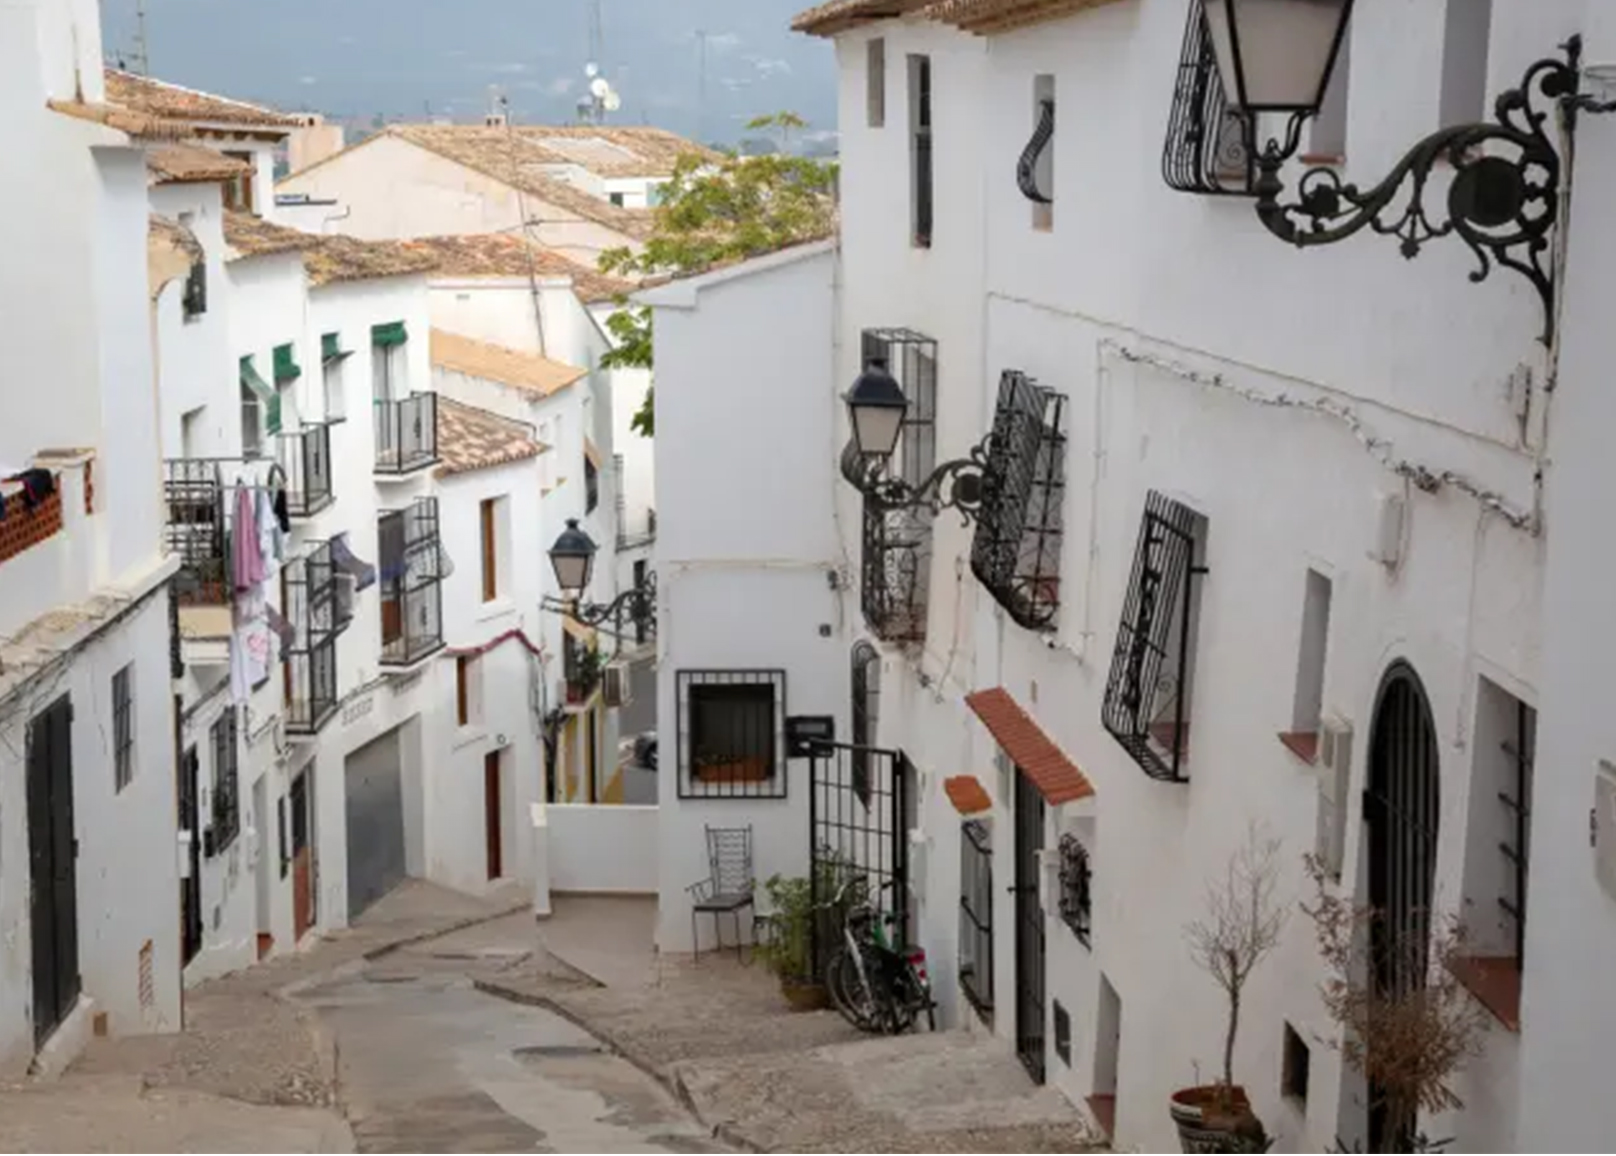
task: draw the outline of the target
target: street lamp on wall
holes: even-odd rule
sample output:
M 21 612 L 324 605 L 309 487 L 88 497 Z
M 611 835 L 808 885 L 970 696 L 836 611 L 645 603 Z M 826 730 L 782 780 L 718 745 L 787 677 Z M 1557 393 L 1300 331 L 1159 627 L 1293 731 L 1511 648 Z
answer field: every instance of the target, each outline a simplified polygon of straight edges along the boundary
M 646 630 L 654 629 L 656 618 L 656 581 L 654 572 L 648 572 L 642 582 L 606 604 L 584 603 L 579 599 L 591 580 L 597 546 L 576 519 L 568 519 L 565 528 L 548 552 L 562 595 L 561 600 L 546 599 L 546 607 L 587 626 L 596 627 L 609 622 L 617 624 L 619 634 L 625 619 L 634 626 Z
M 1378 185 L 1365 189 L 1344 181 L 1333 167 L 1311 168 L 1300 177 L 1294 196 L 1286 200 L 1281 168 L 1299 149 L 1303 124 L 1318 112 L 1348 27 L 1354 0 L 1202 0 L 1220 72 L 1232 103 L 1243 112 L 1252 149 L 1257 152 L 1256 211 L 1269 232 L 1302 248 L 1339 242 L 1365 229 L 1397 237 L 1404 257 L 1415 258 L 1426 243 L 1454 234 L 1468 246 L 1478 262 L 1470 280 L 1483 281 L 1497 264 L 1525 276 L 1538 293 L 1545 311 L 1544 343 L 1551 341 L 1554 310 L 1552 233 L 1561 213 L 1561 152 L 1548 121 L 1558 109 L 1568 150 L 1578 111 L 1607 112 L 1614 106 L 1578 94 L 1581 39 L 1574 35 L 1563 47 L 1563 56 L 1541 59 L 1527 68 L 1520 86 L 1498 96 L 1492 122 L 1444 127 L 1415 144 Z M 1426 194 L 1432 170 L 1444 161 L 1452 170 L 1445 212 L 1427 207 Z M 1256 149 L 1258 116 L 1274 113 L 1288 117 L 1284 133 Z
M 915 485 L 886 473 L 887 465 L 896 448 L 910 403 L 900 384 L 889 373 L 884 359 L 872 358 L 844 396 L 851 424 L 857 468 L 849 478 L 872 504 L 890 509 L 925 507 L 935 512 L 954 508 L 968 524 L 981 506 L 983 474 L 987 466 L 991 433 L 969 451 L 968 457 L 939 464 L 928 477 Z

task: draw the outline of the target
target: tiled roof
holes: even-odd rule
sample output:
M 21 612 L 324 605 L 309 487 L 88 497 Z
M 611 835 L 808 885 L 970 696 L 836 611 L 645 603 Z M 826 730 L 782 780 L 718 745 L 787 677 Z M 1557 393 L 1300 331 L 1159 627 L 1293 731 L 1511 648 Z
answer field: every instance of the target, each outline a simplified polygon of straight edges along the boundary
M 204 254 L 202 247 L 192 231 L 184 225 L 157 214 L 151 214 L 149 220 L 149 241 L 159 241 L 165 243 L 182 252 L 193 261 L 201 260 Z
M 959 814 L 969 816 L 982 813 L 991 809 L 992 801 L 986 790 L 974 775 L 960 775 L 946 779 L 943 784 L 945 793 Z
M 251 171 L 251 167 L 246 161 L 225 155 L 217 150 L 187 141 L 153 149 L 146 154 L 148 171 L 156 182 L 219 181 L 229 179 Z
M 667 130 L 648 126 L 568 126 L 517 126 L 515 131 L 530 149 L 541 149 L 553 155 L 554 163 L 578 165 L 601 177 L 665 177 L 671 175 L 679 158 L 693 152 L 709 160 L 720 159 L 716 152 Z
M 229 247 L 233 249 L 238 257 L 249 257 L 304 250 L 320 244 L 320 237 L 297 230 L 274 224 L 247 213 L 227 211 L 224 215 L 224 236 Z
M 978 34 L 992 34 L 1060 18 L 1085 9 L 1115 2 L 1115 0 L 934 0 L 920 12 L 923 17 L 956 26 L 962 30 Z
M 142 141 L 176 141 L 192 134 L 189 125 L 110 104 L 78 101 L 49 100 L 46 107 L 58 113 L 78 119 L 101 124 Z
M 586 376 L 588 371 L 540 356 L 477 340 L 435 328 L 430 333 L 431 362 L 434 367 L 510 386 L 543 397 L 563 389 Z
M 637 287 L 634 283 L 608 275 L 512 234 L 498 233 L 417 238 L 403 243 L 433 255 L 438 275 L 449 277 L 527 277 L 531 273 L 543 278 L 567 277 L 572 280 L 575 293 L 583 302 L 591 304 L 632 292 Z
M 535 457 L 547 448 L 531 436 L 528 427 L 487 411 L 459 403 L 440 395 L 437 399 L 437 442 L 441 463 L 434 473 L 441 478 Z
M 923 6 L 929 0 L 831 0 L 798 13 L 790 23 L 793 30 L 819 36 L 832 36 L 869 21 L 899 16 Z
M 1094 788 L 1084 774 L 1059 748 L 1003 688 L 994 688 L 967 695 L 965 702 L 983 723 L 1006 754 L 1037 787 L 1048 803 L 1057 804 L 1071 802 L 1093 795 Z
M 387 240 L 363 240 L 339 234 L 332 234 L 310 239 L 315 243 L 304 250 L 304 260 L 311 286 L 318 287 L 334 283 L 383 277 L 425 273 L 437 267 L 433 255 L 399 241 Z
M 547 173 L 550 166 L 566 163 L 546 147 L 532 142 L 524 133 L 479 126 L 401 125 L 388 128 L 384 133 L 413 144 L 508 185 L 545 202 L 633 238 L 643 238 L 651 232 L 652 214 L 648 210 L 622 208 Z
M 290 129 L 300 126 L 300 118 L 262 106 L 198 91 L 107 67 L 105 74 L 107 98 L 110 103 L 138 112 L 161 118 L 201 123 Z

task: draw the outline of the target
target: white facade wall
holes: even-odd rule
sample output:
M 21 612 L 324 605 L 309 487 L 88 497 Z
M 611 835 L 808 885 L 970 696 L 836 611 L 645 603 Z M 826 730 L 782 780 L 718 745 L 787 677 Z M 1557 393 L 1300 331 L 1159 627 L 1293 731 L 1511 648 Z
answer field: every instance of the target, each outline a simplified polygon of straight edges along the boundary
M 659 599 L 657 684 L 660 755 L 659 899 L 658 946 L 663 952 L 692 950 L 688 886 L 708 876 L 704 827 L 752 827 L 756 879 L 807 874 L 808 783 L 805 763 L 790 761 L 776 772 L 787 776 L 785 798 L 680 798 L 679 745 L 687 728 L 679 713 L 679 671 L 783 671 L 786 713 L 835 715 L 840 736 L 847 733 L 846 657 L 851 623 L 830 578 L 846 573 L 851 563 L 838 538 L 833 496 L 834 426 L 825 391 L 832 369 L 834 256 L 829 246 L 817 244 L 646 293 L 641 298 L 655 309 L 655 345 L 659 379 L 657 487 L 665 508 L 654 550 Z M 763 388 L 756 372 L 760 363 L 773 367 Z M 703 946 L 713 930 L 703 921 Z
M 551 892 L 635 894 L 657 893 L 659 886 L 660 809 L 656 806 L 601 806 L 553 804 L 546 806 L 549 884 Z

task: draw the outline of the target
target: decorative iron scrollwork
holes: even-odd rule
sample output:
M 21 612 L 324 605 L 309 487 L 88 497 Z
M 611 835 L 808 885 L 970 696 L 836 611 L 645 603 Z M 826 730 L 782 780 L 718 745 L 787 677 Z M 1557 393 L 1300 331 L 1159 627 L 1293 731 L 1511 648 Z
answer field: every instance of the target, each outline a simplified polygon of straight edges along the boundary
M 610 623 L 614 633 L 621 635 L 628 632 L 628 628 L 637 626 L 651 632 L 655 631 L 657 582 L 655 571 L 648 571 L 640 584 L 620 594 L 609 603 L 597 604 L 547 598 L 544 605 L 586 626 L 597 627 Z
M 1055 102 L 1051 99 L 1040 100 L 1039 117 L 1032 136 L 1019 157 L 1016 173 L 1018 188 L 1027 199 L 1038 204 L 1051 204 L 1053 198 L 1038 188 L 1037 168 L 1040 157 L 1049 146 L 1054 130 Z
M 1254 166 L 1243 114 L 1227 100 L 1201 0 L 1192 0 L 1178 68 L 1162 162 L 1163 177 L 1168 186 L 1178 191 L 1202 194 L 1252 195 L 1254 179 Z
M 1524 275 L 1542 299 L 1545 317 L 1542 341 L 1551 340 L 1554 310 L 1552 233 L 1559 216 L 1561 157 L 1546 128 L 1551 112 L 1561 108 L 1569 120 L 1579 106 L 1577 96 L 1580 43 L 1575 37 L 1565 47 L 1565 59 L 1545 58 L 1528 67 L 1520 86 L 1500 94 L 1494 107 L 1494 122 L 1443 128 L 1417 143 L 1379 184 L 1366 190 L 1342 180 L 1332 168 L 1313 168 L 1301 176 L 1294 201 L 1282 202 L 1281 167 L 1299 148 L 1302 118 L 1292 118 L 1283 141 L 1271 138 L 1258 157 L 1257 213 L 1267 228 L 1281 239 L 1304 247 L 1341 241 L 1367 228 L 1399 238 L 1402 255 L 1413 259 L 1428 242 L 1454 234 L 1468 246 L 1478 262 L 1469 279 L 1477 283 L 1487 278 L 1495 263 Z M 1425 201 L 1432 169 L 1443 161 L 1452 167 L 1445 217 L 1434 216 Z

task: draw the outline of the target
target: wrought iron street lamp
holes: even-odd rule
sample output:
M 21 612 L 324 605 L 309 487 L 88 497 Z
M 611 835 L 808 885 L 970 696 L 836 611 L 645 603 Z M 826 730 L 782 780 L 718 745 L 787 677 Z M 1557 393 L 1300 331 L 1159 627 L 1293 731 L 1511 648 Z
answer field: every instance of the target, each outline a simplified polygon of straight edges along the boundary
M 656 619 L 656 581 L 654 572 L 649 572 L 639 584 L 605 604 L 584 603 L 579 601 L 591 578 L 597 546 L 575 519 L 568 519 L 565 528 L 550 550 L 549 555 L 563 597 L 558 600 L 547 599 L 545 606 L 587 626 L 596 627 L 609 622 L 616 624 L 619 634 L 625 619 L 637 628 L 648 630 L 654 628 Z
M 1558 109 L 1568 150 L 1578 111 L 1605 113 L 1616 107 L 1578 94 L 1581 38 L 1574 36 L 1563 46 L 1563 56 L 1541 59 L 1527 68 L 1520 86 L 1498 96 L 1491 122 L 1444 127 L 1415 144 L 1380 183 L 1367 189 L 1343 181 L 1333 168 L 1311 168 L 1300 177 L 1294 196 L 1287 200 L 1280 170 L 1299 149 L 1303 123 L 1319 111 L 1347 29 L 1354 0 L 1202 0 L 1220 71 L 1232 103 L 1241 110 L 1254 152 L 1260 114 L 1288 115 L 1283 137 L 1270 138 L 1257 154 L 1256 212 L 1270 233 L 1301 248 L 1331 244 L 1367 229 L 1397 237 L 1404 257 L 1415 258 L 1426 243 L 1454 234 L 1468 246 L 1478 262 L 1470 280 L 1483 281 L 1497 264 L 1525 276 L 1541 297 L 1545 314 L 1544 343 L 1552 337 L 1554 306 L 1552 233 L 1560 215 L 1562 155 L 1549 120 Z M 1444 161 L 1453 171 L 1446 187 L 1446 212 L 1426 206 L 1426 193 L 1433 169 Z
M 968 524 L 981 507 L 984 475 L 992 439 L 991 433 L 971 449 L 967 457 L 939 464 L 928 477 L 915 485 L 886 473 L 888 463 L 896 448 L 909 404 L 901 385 L 888 373 L 884 359 L 872 358 L 845 396 L 854 441 L 844 462 L 844 473 L 872 504 L 890 509 L 921 507 L 932 510 L 955 509 Z

